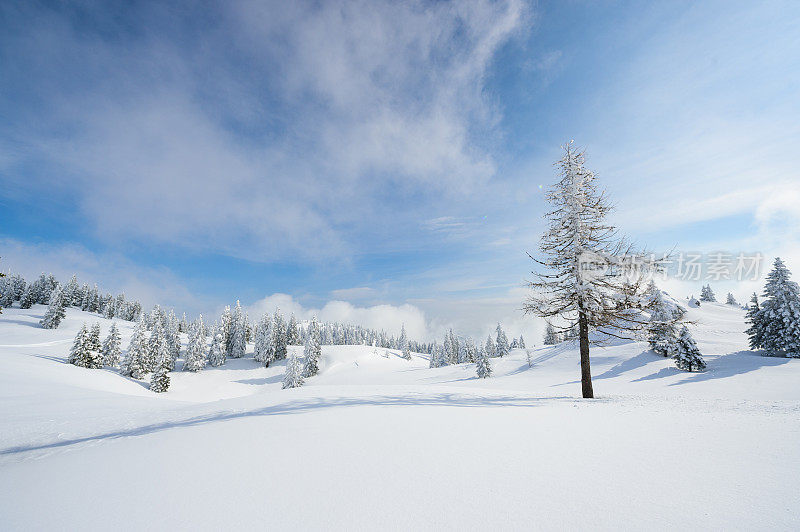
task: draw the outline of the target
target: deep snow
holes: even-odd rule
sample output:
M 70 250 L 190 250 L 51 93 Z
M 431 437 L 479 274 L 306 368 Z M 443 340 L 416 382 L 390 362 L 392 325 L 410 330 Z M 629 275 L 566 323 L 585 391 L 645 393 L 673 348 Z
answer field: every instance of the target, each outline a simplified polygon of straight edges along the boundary
M 248 357 L 197 373 L 173 372 L 170 392 L 156 396 L 141 382 L 125 378 L 111 370 L 86 370 L 63 363 L 81 322 L 100 321 L 104 337 L 111 321 L 70 308 L 60 329 L 44 330 L 37 325 L 46 307 L 4 309 L 0 319 L 0 518 L 3 529 L 61 528 L 108 529 L 226 528 L 313 529 L 434 529 L 673 528 L 799 529 L 800 517 L 800 360 L 763 357 L 747 350 L 743 310 L 722 304 L 707 304 L 688 310 L 694 336 L 710 367 L 705 373 L 685 374 L 638 342 L 591 350 L 596 400 L 580 400 L 578 356 L 573 344 L 531 349 L 532 368 L 523 349 L 493 360 L 494 378 L 477 380 L 474 363 L 429 370 L 426 355 L 403 361 L 398 352 L 359 346 L 324 346 L 320 374 L 298 389 L 281 390 L 282 362 L 265 369 Z M 134 324 L 119 321 L 125 349 Z

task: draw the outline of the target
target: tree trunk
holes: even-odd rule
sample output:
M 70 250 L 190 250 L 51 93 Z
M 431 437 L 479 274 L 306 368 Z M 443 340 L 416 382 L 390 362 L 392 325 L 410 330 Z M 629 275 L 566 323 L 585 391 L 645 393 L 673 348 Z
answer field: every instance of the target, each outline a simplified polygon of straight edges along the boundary
M 583 398 L 594 398 L 591 377 L 589 351 L 588 322 L 584 313 L 579 312 L 579 333 L 580 355 L 582 392 Z

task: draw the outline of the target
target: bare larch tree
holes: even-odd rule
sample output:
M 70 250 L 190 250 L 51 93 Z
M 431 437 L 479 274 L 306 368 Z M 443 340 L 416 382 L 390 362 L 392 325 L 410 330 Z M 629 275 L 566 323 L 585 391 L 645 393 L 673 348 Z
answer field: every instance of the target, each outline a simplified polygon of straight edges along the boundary
M 555 164 L 561 179 L 547 191 L 546 198 L 554 208 L 545 215 L 549 225 L 540 243 L 541 258 L 530 257 L 538 264 L 534 280 L 528 283 L 533 292 L 523 306 L 526 312 L 546 319 L 562 331 L 578 330 L 580 353 L 582 393 L 584 398 L 593 398 L 589 352 L 591 331 L 594 344 L 610 337 L 630 339 L 641 336 L 648 324 L 646 313 L 651 303 L 645 292 L 647 274 L 659 268 L 659 262 L 632 248 L 605 219 L 612 208 L 603 191 L 598 190 L 594 173 L 585 167 L 585 153 L 570 142 L 562 146 L 565 155 Z

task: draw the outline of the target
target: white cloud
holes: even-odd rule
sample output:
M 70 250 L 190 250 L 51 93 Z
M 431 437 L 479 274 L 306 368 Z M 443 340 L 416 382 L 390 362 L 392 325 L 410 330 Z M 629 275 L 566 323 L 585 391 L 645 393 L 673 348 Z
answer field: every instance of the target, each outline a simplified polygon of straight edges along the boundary
M 324 322 L 338 322 L 361 325 L 370 328 L 386 331 L 391 334 L 398 335 L 403 324 L 410 338 L 415 339 L 431 339 L 431 334 L 424 313 L 417 307 L 407 304 L 397 306 L 385 304 L 363 307 L 358 307 L 346 301 L 330 301 L 320 308 L 306 308 L 289 295 L 285 294 L 272 294 L 246 307 L 251 317 L 261 316 L 264 312 L 274 313 L 276 308 L 280 308 L 283 315 L 295 314 L 299 319 L 306 320 L 314 316 Z
M 362 286 L 364 287 L 356 287 L 344 289 L 339 289 L 331 291 L 331 295 L 334 299 L 349 300 L 362 300 L 368 298 L 375 297 L 378 293 L 376 290 L 370 287 Z
M 384 191 L 392 185 L 399 194 L 431 191 L 456 195 L 489 178 L 496 171 L 493 159 L 477 140 L 491 133 L 498 112 L 482 92 L 483 79 L 497 49 L 521 30 L 525 6 L 520 0 L 480 1 L 466 3 L 380 2 L 227 2 L 199 43 L 183 42 L 184 35 L 166 28 L 173 13 L 154 8 L 134 18 L 142 26 L 136 39 L 123 31 L 120 43 L 88 31 L 79 34 L 67 17 L 30 11 L 30 31 L 13 34 L 17 47 L 56 67 L 31 72 L 31 84 L 54 87 L 85 75 L 87 83 L 78 90 L 42 93 L 45 104 L 34 122 L 47 127 L 14 129 L 25 149 L 14 158 L 20 165 L 50 163 L 39 183 L 28 183 L 30 194 L 61 190 L 73 196 L 98 236 L 106 242 L 160 243 L 263 261 L 292 257 L 310 261 L 350 255 L 364 245 L 358 232 L 394 231 L 396 226 L 371 222 L 377 203 L 393 204 Z M 397 210 L 393 219 L 411 215 Z M 72 65 L 75 71 L 61 70 L 63 64 Z

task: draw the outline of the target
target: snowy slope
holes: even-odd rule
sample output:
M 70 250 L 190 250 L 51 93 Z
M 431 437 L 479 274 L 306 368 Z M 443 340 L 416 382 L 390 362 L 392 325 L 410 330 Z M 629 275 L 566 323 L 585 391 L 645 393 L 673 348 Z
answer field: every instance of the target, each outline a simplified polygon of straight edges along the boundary
M 394 351 L 358 346 L 324 346 L 320 373 L 300 389 L 280 390 L 283 362 L 264 369 L 249 357 L 195 374 L 174 372 L 169 393 L 152 395 L 145 382 L 134 381 L 109 370 L 87 370 L 62 363 L 82 321 L 100 321 L 104 336 L 111 322 L 71 308 L 59 330 L 43 330 L 36 325 L 46 307 L 4 309 L 0 321 L 0 512 L 3 529 L 57 528 L 120 529 L 155 528 L 388 529 L 525 528 L 678 528 L 797 529 L 800 525 L 800 445 L 800 360 L 768 358 L 747 351 L 742 311 L 719 303 L 688 309 L 694 335 L 709 364 L 708 372 L 687 375 L 637 342 L 591 350 L 596 400 L 580 400 L 578 356 L 572 344 L 530 349 L 531 368 L 522 349 L 493 361 L 494 378 L 477 380 L 473 363 L 429 370 L 426 355 L 404 360 Z M 126 348 L 134 324 L 118 321 Z

